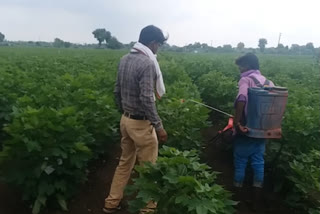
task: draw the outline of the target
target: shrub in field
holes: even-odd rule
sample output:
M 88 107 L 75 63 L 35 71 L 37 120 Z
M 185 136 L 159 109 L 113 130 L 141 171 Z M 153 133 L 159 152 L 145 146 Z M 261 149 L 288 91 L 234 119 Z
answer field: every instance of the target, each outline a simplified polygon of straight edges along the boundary
M 2 139 L 3 149 L 0 153 L 1 178 L 20 189 L 24 194 L 24 199 L 32 204 L 33 213 L 38 213 L 46 206 L 55 206 L 60 205 L 61 209 L 66 209 L 66 200 L 73 196 L 78 185 L 86 180 L 88 162 L 106 150 L 110 144 L 118 140 L 118 121 L 120 116 L 115 107 L 112 94 L 114 81 L 113 63 L 110 63 L 110 72 L 103 71 L 96 63 L 90 64 L 96 60 L 89 61 L 73 58 L 65 59 L 66 53 L 58 57 L 56 53 L 49 57 L 51 49 L 42 56 L 33 58 L 22 54 L 22 58 L 12 57 L 11 66 L 1 66 L 0 72 L 2 79 L 0 86 L 1 104 L 0 115 L 1 125 L 5 127 Z M 87 70 L 95 68 L 92 72 Z
M 202 107 L 189 102 L 182 103 L 180 99 L 166 99 L 159 104 L 158 107 L 159 112 L 164 124 L 164 126 L 167 131 L 169 136 L 168 140 L 167 145 L 183 150 L 192 149 L 196 149 L 200 150 L 202 139 L 200 131 L 203 128 L 209 125 L 207 121 L 208 115 L 208 110 Z
M 4 149 L 1 153 L 1 164 L 3 175 L 8 182 L 22 189 L 25 194 L 25 200 L 34 201 L 33 212 L 38 213 L 40 207 L 47 205 L 45 198 L 53 202 L 55 198 L 65 210 L 65 205 L 61 202 L 73 195 L 76 186 L 86 180 L 86 170 L 88 162 L 93 158 L 97 157 L 99 153 L 104 152 L 106 147 L 117 140 L 118 133 L 117 124 L 119 114 L 115 108 L 112 98 L 107 95 L 101 94 L 96 91 L 79 89 L 75 94 L 69 94 L 69 102 L 75 105 L 59 109 L 43 106 L 39 108 L 32 107 L 35 103 L 31 98 L 26 96 L 19 98 L 17 103 L 13 110 L 12 116 L 13 120 L 6 126 L 5 130 L 8 135 L 8 139 L 4 143 Z M 73 96 L 77 96 L 77 102 L 72 102 Z
M 167 92 L 165 96 L 159 101 L 157 101 L 157 106 L 159 114 L 163 122 L 165 128 L 169 136 L 167 145 L 181 150 L 196 149 L 200 149 L 202 138 L 200 130 L 208 126 L 207 120 L 209 111 L 205 108 L 193 103 L 187 101 L 190 99 L 200 100 L 200 95 L 196 87 L 188 76 L 181 67 L 174 62 L 170 62 L 162 63 Z
M 289 104 L 287 109 L 283 123 L 283 137 L 282 141 L 286 144 L 287 151 L 289 151 L 293 154 L 298 154 L 301 152 L 307 152 L 314 148 L 320 150 L 320 143 L 319 145 L 320 136 L 319 123 L 320 113 L 319 109 L 309 106 L 300 106 L 296 104 Z
M 202 54 L 200 55 L 187 55 L 183 56 L 179 55 L 174 55 L 174 59 L 182 65 L 189 76 L 191 77 L 192 81 L 196 83 L 201 76 L 215 70 L 220 71 L 225 75 L 229 77 L 236 78 L 238 77 L 239 73 L 238 69 L 234 62 L 238 55 L 228 54 Z
M 219 70 L 224 67 L 223 66 L 222 61 L 218 60 L 214 60 L 210 61 L 206 60 L 201 60 L 201 58 L 197 59 L 199 60 L 193 60 L 190 62 L 185 62 L 185 67 L 186 71 L 193 81 L 195 82 L 203 75 L 208 73 L 214 69 L 219 69 Z
M 179 214 L 183 213 L 194 214 L 214 213 L 219 214 L 224 214 L 233 213 L 234 210 L 232 206 L 237 204 L 230 199 L 231 194 L 215 183 L 216 173 L 211 171 L 210 167 L 204 164 L 199 163 L 199 159 L 195 151 L 180 151 L 176 149 L 164 146 L 160 151 L 160 156 L 156 164 L 146 163 L 142 166 L 137 166 L 136 169 L 139 174 L 139 178 L 134 179 L 134 185 L 129 186 L 127 190 L 127 194 L 137 194 L 136 198 L 129 202 L 129 210 L 133 212 L 137 212 L 142 208 L 151 200 L 157 203 L 157 207 L 154 213 L 163 214 Z
M 287 173 L 288 179 L 293 183 L 294 187 L 291 193 L 288 198 L 288 201 L 291 205 L 301 207 L 306 210 L 311 214 L 312 213 L 320 212 L 320 151 L 316 150 L 311 150 L 310 152 L 305 154 L 303 153 L 295 157 L 289 164 L 289 169 Z M 305 204 L 309 204 L 306 208 Z
M 6 137 L 1 155 L 2 177 L 11 184 L 18 187 L 25 193 L 24 198 L 32 203 L 33 213 L 38 213 L 44 206 L 58 204 L 66 210 L 66 200 L 73 195 L 76 186 L 86 180 L 86 168 L 89 161 L 105 150 L 110 143 L 117 141 L 119 114 L 115 107 L 112 94 L 115 78 L 113 67 L 115 63 L 110 63 L 108 72 L 103 71 L 99 65 L 100 61 L 95 59 L 81 61 L 82 58 L 64 58 L 65 54 L 55 55 L 49 59 L 45 52 L 44 56 L 32 59 L 20 60 L 16 59 L 15 67 L 1 71 L 6 84 L 0 86 L 3 104 L 2 114 L 3 124 L 7 124 L 5 129 Z M 208 112 L 205 108 L 189 103 L 181 103 L 181 99 L 199 99 L 200 95 L 183 68 L 172 61 L 165 61 L 163 67 L 168 92 L 165 98 L 157 103 L 161 117 L 170 136 L 168 144 L 183 149 L 200 148 L 201 136 L 199 130 L 207 125 L 206 121 Z M 76 145 L 84 150 L 76 150 Z
M 232 78 L 228 77 L 221 73 L 216 71 L 212 71 L 200 77 L 196 84 L 197 84 L 200 93 L 202 98 L 207 104 L 231 113 L 233 109 L 233 103 L 236 96 L 237 90 L 237 82 Z
M 117 65 L 123 52 L 99 50 L 45 49 L 1 47 L 0 53 L 0 126 L 6 129 L 0 133 L 0 144 L 3 144 L 3 151 L 0 151 L 1 178 L 20 188 L 25 193 L 25 197 L 33 204 L 34 214 L 42 208 L 52 202 L 66 208 L 65 199 L 72 195 L 75 186 L 85 180 L 87 163 L 106 150 L 111 142 L 118 142 L 118 121 L 120 116 L 115 107 L 112 94 L 116 75 Z M 277 164 L 272 166 L 277 183 L 284 184 L 282 190 L 287 190 L 289 198 L 299 200 L 290 200 L 293 205 L 313 206 L 308 211 L 313 214 L 318 212 L 312 196 L 320 184 L 316 172 L 319 168 L 319 161 L 315 155 L 320 149 L 320 132 L 319 126 L 320 110 L 319 69 L 309 57 L 259 55 L 262 73 L 277 85 L 287 87 L 289 91 L 288 103 L 283 124 L 283 137 L 280 141 L 283 145 Z M 207 126 L 208 109 L 187 101 L 191 99 L 199 101 L 203 100 L 208 104 L 230 113 L 233 109 L 233 103 L 237 90 L 237 80 L 239 73 L 233 62 L 237 55 L 207 54 L 180 54 L 166 53 L 159 56 L 167 93 L 157 104 L 158 111 L 169 136 L 168 144 L 181 150 L 192 149 L 199 150 L 202 139 L 199 130 Z M 267 159 L 272 159 L 279 149 L 279 144 L 273 142 L 266 147 L 272 152 L 267 154 Z M 173 171 L 180 167 L 193 171 L 189 167 L 179 163 L 172 165 Z M 179 206 L 186 214 L 185 208 L 190 205 L 180 201 Z M 166 160 L 157 167 L 165 166 L 171 159 L 165 155 Z M 184 184 L 193 192 L 188 180 Z M 213 193 L 209 191 L 200 197 L 206 197 Z M 146 165 L 149 171 L 156 170 L 151 166 Z M 183 159 L 181 152 L 175 159 Z M 167 185 L 174 188 L 167 178 Z M 205 187 L 204 178 L 199 178 Z M 294 194 L 288 190 L 294 189 Z M 201 212 L 201 208 L 196 212 Z
M 95 77 L 93 74 L 85 74 L 87 75 L 80 74 L 78 77 L 68 76 L 68 80 L 64 82 L 65 85 L 70 84 L 69 93 L 62 100 L 66 105 L 70 104 L 75 106 L 78 112 L 78 116 L 82 118 L 82 122 L 95 140 L 90 147 L 96 155 L 105 151 L 105 149 L 110 143 L 117 142 L 118 138 L 118 122 L 120 118 L 120 114 L 116 108 L 113 95 L 107 90 L 111 90 L 103 87 L 99 88 L 95 88 L 97 83 L 100 79 L 100 75 Z
M 320 79 L 319 72 L 319 66 L 315 66 L 314 60 L 309 57 L 281 56 L 259 56 L 262 73 L 277 85 L 287 87 L 289 90 L 288 104 L 282 126 L 283 134 L 283 139 L 274 141 L 267 145 L 268 151 L 266 161 L 274 160 L 276 154 L 278 161 L 271 161 L 276 165 L 272 165 L 273 176 L 275 180 L 276 189 L 280 189 L 291 197 L 291 190 L 294 184 L 288 181 L 288 175 L 297 176 L 291 173 L 291 168 L 289 164 L 298 156 L 302 153 L 309 154 L 311 150 L 320 151 L 320 138 L 319 119 L 320 115 L 319 83 Z M 203 100 L 208 104 L 231 113 L 233 101 L 237 91 L 236 82 L 239 74 L 234 67 L 234 61 L 235 55 L 232 59 L 231 55 L 222 56 L 206 55 L 185 55 L 172 57 L 185 67 L 185 69 L 194 79 Z M 299 190 L 300 200 L 299 203 L 308 205 L 308 195 Z M 220 58 L 220 62 L 218 67 L 212 66 L 206 66 Z M 282 151 L 278 152 L 281 144 L 283 144 Z M 314 167 L 316 163 L 309 163 Z M 315 209 L 311 211 L 316 213 Z M 204 74 L 200 77 L 197 75 Z M 208 69 L 212 70 L 209 73 Z M 212 72 L 215 70 L 219 72 Z
M 85 181 L 87 163 L 93 155 L 87 145 L 95 141 L 88 132 L 78 116 L 74 107 L 68 107 L 57 110 L 51 108 L 43 107 L 38 109 L 27 107 L 13 110 L 13 122 L 4 128 L 11 138 L 4 143 L 4 148 L 0 155 L 1 173 L 7 182 L 19 187 L 23 190 L 23 198 L 33 203 L 33 214 L 39 213 L 40 209 L 49 203 L 55 203 L 60 205 L 62 209 L 66 210 L 66 199 L 71 196 L 74 192 L 76 185 Z
M 188 83 L 191 87 L 192 83 L 192 82 L 190 78 L 182 66 L 178 64 L 173 60 L 171 59 L 170 61 L 166 61 L 160 60 L 160 63 L 161 69 L 163 73 L 164 82 L 166 86 L 166 87 L 171 85 L 176 82 L 183 82 Z M 169 94 L 169 90 L 168 93 L 166 94 Z
M 310 70 L 306 71 L 295 71 L 296 67 L 291 70 L 286 71 L 282 68 L 282 72 L 273 73 L 275 82 L 289 88 L 288 104 L 286 110 L 282 126 L 283 134 L 283 138 L 268 146 L 270 151 L 267 154 L 267 158 L 272 159 L 275 153 L 278 157 L 277 164 L 273 165 L 275 188 L 276 191 L 281 191 L 286 195 L 289 205 L 300 209 L 301 213 L 309 212 L 310 213 L 319 213 L 316 207 L 319 207 L 319 203 L 315 203 L 320 191 L 319 187 L 320 183 L 319 177 L 310 171 L 319 171 L 319 158 L 315 158 L 315 154 L 319 154 L 320 146 L 319 142 L 320 138 L 319 119 L 320 115 L 319 84 L 319 75 Z M 279 143 L 282 143 L 282 150 L 278 153 L 280 147 Z M 288 77 L 289 72 L 297 73 Z M 310 187 L 306 188 L 303 184 Z M 309 211 L 306 207 L 310 207 Z M 312 195 L 317 197 L 310 197 Z

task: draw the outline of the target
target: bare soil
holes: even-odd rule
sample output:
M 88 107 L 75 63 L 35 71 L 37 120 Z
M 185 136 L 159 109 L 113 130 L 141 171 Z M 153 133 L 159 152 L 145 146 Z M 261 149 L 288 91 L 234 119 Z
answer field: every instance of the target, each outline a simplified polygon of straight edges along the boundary
M 45 214 L 103 214 L 102 209 L 106 195 L 109 191 L 115 169 L 118 163 L 121 152 L 119 144 L 117 144 L 110 150 L 109 154 L 96 161 L 91 164 L 88 180 L 79 190 L 78 194 L 73 198 L 69 204 L 69 211 L 65 212 L 61 211 L 49 210 L 44 211 Z M 216 171 L 221 172 L 217 182 L 222 185 L 228 190 L 233 191 L 232 185 L 233 183 L 233 161 L 231 145 L 224 143 L 219 139 L 214 142 L 206 143 L 203 149 L 204 155 L 203 160 L 209 164 L 215 172 Z M 258 214 L 262 213 L 283 214 L 296 213 L 285 206 L 281 197 L 271 191 L 272 190 L 264 187 L 263 194 L 264 203 L 258 208 L 258 211 L 253 211 L 250 203 L 253 198 L 253 193 L 250 184 L 250 170 L 248 173 L 246 185 L 241 192 L 234 194 L 233 199 L 241 202 L 237 207 L 237 214 Z M 21 199 L 21 195 L 16 191 L 4 184 L 0 184 L 0 214 L 31 214 L 31 210 Z M 217 127 L 212 127 L 203 131 L 206 141 L 209 140 L 217 134 Z M 117 214 L 129 214 L 125 207 L 122 211 L 117 212 Z M 124 203 L 127 201 L 127 197 L 123 199 Z M 270 182 L 266 178 L 266 183 Z

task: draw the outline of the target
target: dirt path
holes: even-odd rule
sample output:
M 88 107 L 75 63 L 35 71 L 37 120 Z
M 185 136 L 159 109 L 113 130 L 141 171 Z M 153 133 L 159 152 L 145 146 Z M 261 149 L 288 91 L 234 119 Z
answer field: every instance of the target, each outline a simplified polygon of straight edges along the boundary
M 111 150 L 113 150 L 107 158 L 97 161 L 90 169 L 91 172 L 86 185 L 83 185 L 80 192 L 69 204 L 69 212 L 49 212 L 45 214 L 98 214 L 103 214 L 102 209 L 104 205 L 104 200 L 108 193 L 116 167 L 117 167 L 121 153 L 120 145 L 118 144 Z M 116 213 L 119 214 L 130 214 L 126 210 L 122 210 Z
M 110 155 L 94 163 L 90 168 L 90 174 L 87 183 L 80 188 L 79 193 L 69 204 L 69 212 L 53 211 L 46 211 L 45 214 L 104 214 L 101 210 L 104 203 L 104 199 L 109 191 L 110 186 L 114 172 L 118 162 L 121 151 L 118 144 L 115 147 L 111 149 Z M 217 182 L 222 185 L 227 189 L 232 191 L 233 175 L 232 150 L 223 144 L 217 142 L 215 143 L 209 144 L 205 147 L 204 152 L 205 159 L 210 166 L 216 171 L 221 172 Z M 294 213 L 293 211 L 283 206 L 279 197 L 267 190 L 264 190 L 265 206 L 261 208 L 263 212 L 253 212 L 245 202 L 251 199 L 251 188 L 245 188 L 240 197 L 239 195 L 235 196 L 242 202 L 242 206 L 238 206 L 237 214 L 257 214 L 264 213 L 281 214 Z M 14 193 L 5 185 L 0 185 L 0 214 L 31 214 L 31 211 L 25 204 L 21 202 L 19 194 Z M 209 128 L 202 133 L 205 135 L 207 140 L 214 136 L 217 132 L 215 128 Z M 125 209 L 123 210 L 116 213 L 118 214 L 130 214 Z
M 19 194 L 10 188 L 8 186 L 1 183 L 0 184 L 0 214 L 29 214 L 30 212 L 28 208 L 25 204 L 21 202 L 20 198 L 21 198 L 20 194 Z

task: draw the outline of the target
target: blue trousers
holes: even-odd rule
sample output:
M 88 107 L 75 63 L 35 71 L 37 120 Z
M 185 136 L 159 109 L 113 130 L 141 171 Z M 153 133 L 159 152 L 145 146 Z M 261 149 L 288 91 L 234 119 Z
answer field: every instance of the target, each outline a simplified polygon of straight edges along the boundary
M 234 185 L 237 187 L 242 187 L 243 181 L 245 176 L 245 172 L 248 160 L 250 160 L 254 175 L 253 184 L 254 187 L 262 187 L 264 178 L 264 155 L 265 149 L 266 139 L 257 138 L 253 138 L 245 136 L 236 136 L 234 142 L 234 149 L 233 153 L 234 159 Z

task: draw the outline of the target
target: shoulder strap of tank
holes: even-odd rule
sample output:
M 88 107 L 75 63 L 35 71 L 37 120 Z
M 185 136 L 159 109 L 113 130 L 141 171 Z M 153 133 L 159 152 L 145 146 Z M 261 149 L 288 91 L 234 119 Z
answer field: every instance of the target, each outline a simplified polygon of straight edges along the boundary
M 254 76 L 249 76 L 249 78 L 251 78 L 254 82 L 256 85 L 256 86 L 260 87 L 264 87 L 263 86 Z
M 267 79 L 266 79 L 263 86 L 266 87 L 268 87 L 270 85 L 270 81 Z

